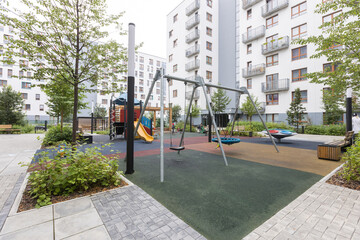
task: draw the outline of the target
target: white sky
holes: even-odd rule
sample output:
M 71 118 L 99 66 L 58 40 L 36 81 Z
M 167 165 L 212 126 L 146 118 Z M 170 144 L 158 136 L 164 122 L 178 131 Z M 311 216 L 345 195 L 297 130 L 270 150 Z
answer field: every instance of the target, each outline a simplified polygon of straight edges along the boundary
M 182 0 L 108 0 L 107 3 L 109 7 L 109 13 L 113 14 L 125 11 L 124 17 L 121 18 L 121 21 L 124 25 L 124 29 L 127 30 L 129 22 L 135 23 L 135 38 L 136 44 L 143 42 L 143 47 L 138 50 L 142 52 L 166 58 L 166 17 L 169 12 L 182 2 Z M 110 37 L 114 38 L 117 37 L 113 35 Z

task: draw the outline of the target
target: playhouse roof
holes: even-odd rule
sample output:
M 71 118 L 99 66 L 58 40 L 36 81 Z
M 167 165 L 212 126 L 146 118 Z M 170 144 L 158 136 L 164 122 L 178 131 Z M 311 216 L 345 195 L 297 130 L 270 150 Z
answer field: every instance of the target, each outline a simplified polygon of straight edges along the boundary
M 125 105 L 125 104 L 127 101 L 127 93 L 122 93 L 120 96 L 113 101 L 116 105 Z M 134 98 L 134 105 L 140 105 L 140 101 L 138 99 Z

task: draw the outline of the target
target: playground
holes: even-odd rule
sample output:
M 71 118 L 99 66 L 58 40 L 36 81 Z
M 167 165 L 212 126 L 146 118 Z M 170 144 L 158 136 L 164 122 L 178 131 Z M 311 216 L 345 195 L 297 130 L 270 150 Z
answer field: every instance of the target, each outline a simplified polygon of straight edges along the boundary
M 164 167 L 165 180 L 161 184 L 159 180 L 160 156 L 160 140 L 156 139 L 150 145 L 143 140 L 134 140 L 134 162 L 135 174 L 125 176 L 145 191 L 200 233 L 209 239 L 239 239 L 245 236 L 295 199 L 320 179 L 337 167 L 341 163 L 317 159 L 316 146 L 321 142 L 293 140 L 287 139 L 278 144 L 280 152 L 276 153 L 269 138 L 249 137 L 240 137 L 241 143 L 224 146 L 228 161 L 228 166 L 224 166 L 220 149 L 216 147 L 217 143 L 209 143 L 207 137 L 199 133 L 185 133 L 184 144 L 186 148 L 179 154 L 175 151 L 170 150 L 170 134 L 165 132 L 164 137 L 165 156 Z M 126 140 L 114 140 L 112 146 L 103 149 L 104 154 L 115 155 L 110 150 L 120 151 L 122 153 L 114 153 L 119 157 L 120 169 L 126 169 L 124 160 L 126 147 Z M 100 145 L 109 141 L 108 136 L 96 135 L 94 145 Z M 172 134 L 172 140 L 174 145 L 178 144 L 181 138 L 181 133 Z

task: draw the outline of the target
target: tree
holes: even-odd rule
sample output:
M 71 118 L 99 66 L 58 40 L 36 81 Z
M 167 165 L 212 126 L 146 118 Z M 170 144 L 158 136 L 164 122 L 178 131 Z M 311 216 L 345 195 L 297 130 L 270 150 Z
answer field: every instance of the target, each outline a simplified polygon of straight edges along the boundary
M 347 88 L 353 88 L 353 90 L 358 92 L 360 89 L 360 21 L 360 5 L 358 0 L 334 0 L 323 2 L 318 4 L 315 12 L 324 15 L 330 12 L 337 12 L 331 16 L 331 21 L 325 21 L 320 27 L 323 33 L 316 36 L 311 36 L 305 39 L 299 39 L 293 42 L 301 45 L 310 44 L 314 44 L 316 48 L 316 53 L 310 58 L 321 58 L 325 57 L 330 64 L 325 67 L 324 71 L 309 73 L 307 75 L 311 82 L 325 84 L 330 86 L 340 92 L 344 93 Z M 342 11 L 338 10 L 345 9 Z
M 256 109 L 254 106 L 249 96 L 247 96 L 246 101 L 242 104 L 241 108 L 240 108 L 242 112 L 243 112 L 247 115 L 247 119 L 250 123 L 250 128 L 251 126 L 252 116 L 257 113 L 256 108 L 257 108 L 258 110 L 260 107 L 260 103 L 258 102 L 258 98 L 251 95 L 251 97 L 255 103 Z
M 126 52 L 124 47 L 113 40 L 102 42 L 105 38 L 109 37 L 109 33 L 103 29 L 115 24 L 120 34 L 124 34 L 118 21 L 122 14 L 106 15 L 106 0 L 20 0 L 21 4 L 25 5 L 26 12 L 16 8 L 11 10 L 5 7 L 1 8 L 0 24 L 15 28 L 14 34 L 19 36 L 10 39 L 3 52 L 6 57 L 3 62 L 10 64 L 15 62 L 14 59 L 18 57 L 26 58 L 27 61 L 20 60 L 21 70 L 34 72 L 33 78 L 37 80 L 61 81 L 72 86 L 74 90 L 73 99 L 73 118 L 72 143 L 76 142 L 76 132 L 78 128 L 77 117 L 79 106 L 79 90 L 87 83 L 93 86 L 99 85 L 102 79 L 118 81 L 117 73 L 126 71 Z M 101 84 L 104 88 L 117 87 L 113 84 Z M 18 16 L 12 16 L 14 12 Z
M 219 113 L 225 111 L 225 110 L 227 106 L 230 102 L 231 101 L 230 99 L 226 94 L 225 90 L 218 88 L 217 91 L 214 92 L 213 96 L 211 96 L 212 107 L 215 113 Z
M 101 106 L 100 104 L 96 104 L 96 106 L 94 108 L 94 117 L 98 117 L 105 118 L 107 116 L 107 112 L 106 108 L 102 107 Z
M 60 128 L 62 133 L 64 119 L 68 118 L 73 112 L 74 100 L 74 89 L 71 85 L 64 83 L 61 77 L 55 81 L 50 81 L 45 84 L 40 85 L 41 89 L 45 92 L 48 97 L 47 106 L 49 107 L 49 111 L 46 113 L 50 115 L 57 118 L 59 123 L 59 117 L 60 119 Z M 82 92 L 84 91 L 79 91 L 78 102 L 78 110 L 83 109 L 87 106 L 83 101 L 85 96 Z
M 24 114 L 22 113 L 23 105 L 24 105 L 23 100 L 20 93 L 13 90 L 12 90 L 11 86 L 8 86 L 3 88 L 0 92 L 0 124 L 23 124 Z
M 191 110 L 191 116 L 196 118 L 197 117 L 200 115 L 200 107 L 195 104 L 193 104 Z
M 303 106 L 301 102 L 301 95 L 300 90 L 298 87 L 295 91 L 293 101 L 291 102 L 289 110 L 287 110 L 287 120 L 290 125 L 295 125 L 297 130 L 298 130 L 300 122 L 302 119 L 306 109 Z
M 324 124 L 334 124 L 339 121 L 339 120 L 343 114 L 344 111 L 340 108 L 343 98 L 341 95 L 331 90 L 324 89 L 323 92 L 323 102 L 324 106 L 323 109 L 325 110 L 324 117 Z
M 172 121 L 175 123 L 177 123 L 181 116 L 181 106 L 179 105 L 176 105 L 172 106 Z

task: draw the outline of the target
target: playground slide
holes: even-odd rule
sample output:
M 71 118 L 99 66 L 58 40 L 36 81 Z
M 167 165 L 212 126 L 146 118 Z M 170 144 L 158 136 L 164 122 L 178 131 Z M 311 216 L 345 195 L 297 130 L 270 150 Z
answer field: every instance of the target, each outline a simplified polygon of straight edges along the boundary
M 147 142 L 151 143 L 154 139 L 151 135 L 148 134 L 141 123 L 140 123 L 137 133 L 140 137 L 142 139 L 146 141 Z M 134 121 L 134 127 L 136 127 L 138 121 Z

